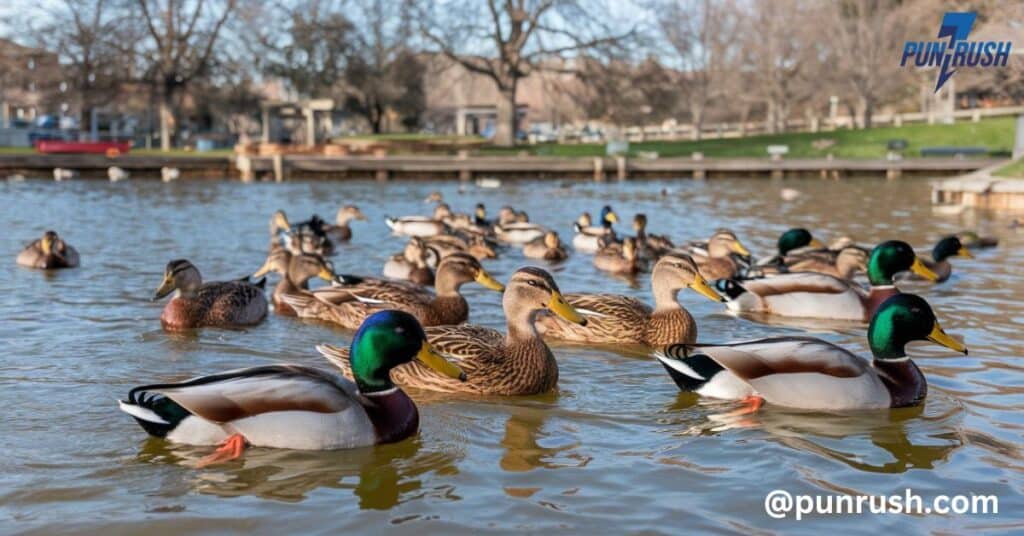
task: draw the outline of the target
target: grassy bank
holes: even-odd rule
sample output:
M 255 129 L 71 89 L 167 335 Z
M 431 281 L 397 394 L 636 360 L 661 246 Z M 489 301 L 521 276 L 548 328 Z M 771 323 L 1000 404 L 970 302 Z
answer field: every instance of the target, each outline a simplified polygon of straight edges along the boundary
M 993 152 L 1009 152 L 1012 148 L 1014 133 L 1014 117 L 985 119 L 977 123 L 966 121 L 950 125 L 913 124 L 904 126 L 814 133 L 793 133 L 757 136 L 735 139 L 707 139 L 699 142 L 687 141 L 667 141 L 635 142 L 630 144 L 630 154 L 635 155 L 641 151 L 653 151 L 662 156 L 689 156 L 694 152 L 700 152 L 709 157 L 767 157 L 766 146 L 771 145 L 789 145 L 789 158 L 807 158 L 824 157 L 831 153 L 838 158 L 885 158 L 887 151 L 887 141 L 894 139 L 905 139 L 909 144 L 903 155 L 910 157 L 919 156 L 921 148 L 939 146 L 982 146 Z M 523 151 L 538 155 L 555 156 L 599 156 L 605 154 L 605 144 L 577 144 L 571 145 L 544 144 L 512 148 L 486 148 L 482 154 L 508 154 Z M 817 149 L 812 144 L 819 140 L 834 140 L 835 144 L 828 148 Z
M 1014 178 L 1024 178 L 1024 159 L 1019 159 L 1010 163 L 994 172 L 993 175 L 1001 177 Z

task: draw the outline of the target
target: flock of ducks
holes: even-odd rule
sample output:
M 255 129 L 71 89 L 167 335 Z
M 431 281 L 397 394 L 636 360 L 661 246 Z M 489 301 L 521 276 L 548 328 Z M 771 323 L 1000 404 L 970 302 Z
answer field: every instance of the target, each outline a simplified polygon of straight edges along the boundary
M 341 374 L 301 365 L 258 366 L 183 381 L 134 387 L 119 406 L 152 435 L 192 445 L 220 445 L 201 465 L 238 458 L 247 445 L 302 449 L 341 449 L 398 441 L 418 432 L 418 411 L 403 387 L 475 395 L 529 396 L 557 388 L 559 368 L 547 340 L 589 345 L 638 345 L 647 348 L 681 390 L 715 398 L 743 401 L 739 414 L 757 410 L 764 403 L 812 411 L 901 407 L 923 403 L 928 382 L 903 349 L 911 341 L 928 340 L 966 355 L 967 347 L 944 332 L 929 304 L 919 296 L 901 293 L 895 282 L 909 276 L 939 282 L 950 277 L 953 257 L 971 257 L 970 249 L 995 246 L 995 241 L 969 233 L 942 238 L 925 259 L 904 242 L 890 239 L 867 249 L 844 237 L 826 246 L 805 229 L 792 229 L 780 235 L 774 255 L 757 260 L 733 232 L 722 228 L 704 240 L 681 243 L 647 232 L 647 217 L 636 214 L 629 237 L 614 228 L 620 219 L 610 206 L 601 208 L 596 224 L 586 212 L 573 224 L 572 254 L 592 254 L 595 268 L 618 275 L 649 271 L 654 304 L 610 293 L 563 293 L 549 271 L 537 266 L 520 267 L 503 285 L 485 270 L 487 260 L 519 249 L 524 257 L 556 264 L 571 255 L 555 230 L 530 221 L 528 214 L 505 206 L 492 221 L 481 203 L 470 214 L 455 213 L 437 194 L 427 199 L 438 204 L 432 215 L 386 218 L 392 233 L 409 239 L 401 251 L 387 260 L 381 276 L 340 273 L 327 258 L 352 237 L 351 222 L 367 219 L 357 206 L 343 206 L 332 224 L 316 216 L 295 224 L 280 210 L 271 217 L 269 255 L 254 275 L 233 281 L 205 282 L 197 267 L 184 258 L 168 263 L 153 301 L 172 295 L 159 317 L 165 330 L 250 326 L 262 323 L 271 307 L 277 314 L 325 321 L 356 332 L 348 348 L 320 345 L 317 349 Z M 865 358 L 823 340 L 800 335 L 714 345 L 697 343 L 698 322 L 676 299 L 687 288 L 734 311 L 790 317 L 831 319 L 866 324 L 871 357 Z M 79 264 L 78 252 L 51 230 L 19 253 L 17 264 L 40 269 L 73 268 Z M 466 323 L 471 307 L 460 290 L 469 283 L 502 293 L 505 332 Z M 268 273 L 280 277 L 268 300 L 264 287 Z M 311 289 L 314 278 L 327 283 Z

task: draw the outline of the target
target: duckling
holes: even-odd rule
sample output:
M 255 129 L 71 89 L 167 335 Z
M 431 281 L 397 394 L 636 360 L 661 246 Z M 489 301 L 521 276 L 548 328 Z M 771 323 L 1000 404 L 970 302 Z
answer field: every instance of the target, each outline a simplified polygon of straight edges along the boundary
M 560 261 L 564 260 L 568 257 L 568 253 L 561 243 L 560 239 L 557 233 L 553 231 L 548 231 L 544 236 L 529 242 L 523 245 L 523 254 L 528 258 L 542 259 L 550 261 Z
M 596 253 L 593 260 L 594 266 L 603 271 L 618 274 L 630 275 L 638 273 L 642 270 L 642 264 L 638 253 L 636 239 L 632 237 L 626 237 L 621 245 L 613 243 L 603 248 Z
M 361 210 L 356 205 L 347 205 L 340 208 L 337 213 L 335 225 L 329 226 L 326 230 L 327 237 L 334 242 L 348 242 L 352 237 L 352 231 L 349 225 L 352 220 L 361 221 L 368 220 Z
M 263 266 L 251 277 L 259 278 L 270 272 L 275 272 L 281 275 L 281 279 L 272 293 L 271 302 L 276 313 L 286 316 L 296 316 L 296 311 L 284 301 L 283 296 L 290 294 L 299 294 L 309 290 L 308 281 L 314 277 L 318 277 L 330 283 L 335 282 L 335 277 L 333 267 L 330 262 L 315 254 L 305 254 L 293 255 L 285 249 L 279 249 L 270 253 Z
M 681 389 L 712 397 L 729 399 L 746 398 L 751 404 L 749 411 L 756 410 L 763 401 L 781 406 L 801 409 L 835 411 L 907 407 L 921 404 L 927 395 L 927 382 L 920 370 L 906 354 L 905 345 L 910 342 L 927 340 L 964 354 L 968 353 L 967 347 L 945 333 L 927 302 L 914 294 L 899 294 L 890 297 L 880 305 L 869 326 L 867 336 L 873 359 L 866 360 L 837 345 L 816 338 L 801 336 L 785 336 L 720 345 L 700 344 L 672 345 L 655 355 Z
M 451 325 L 426 328 L 428 340 L 442 353 L 453 358 L 454 362 L 469 376 L 465 383 L 453 382 L 413 363 L 394 368 L 390 375 L 395 384 L 434 391 L 509 396 L 533 395 L 548 392 L 556 387 L 559 374 L 557 363 L 550 350 L 537 331 L 536 322 L 542 313 L 549 312 L 572 322 L 586 324 L 587 320 L 565 301 L 551 275 L 539 267 L 523 267 L 513 274 L 503 295 L 503 308 L 506 319 L 506 335 L 489 328 L 470 325 Z M 323 345 L 317 348 L 322 354 L 349 374 L 352 368 L 347 349 Z
M 585 326 L 567 322 L 549 315 L 540 319 L 538 323 L 545 338 L 595 344 L 640 344 L 654 347 L 683 342 L 695 342 L 697 335 L 697 326 L 689 312 L 678 303 L 677 295 L 680 290 L 691 288 L 698 293 L 716 302 L 724 301 L 699 274 L 699 269 L 689 256 L 666 255 L 661 258 L 654 267 L 651 278 L 651 284 L 655 302 L 654 308 L 632 297 L 609 294 L 565 294 L 566 300 L 589 320 Z
M 600 215 L 601 226 L 592 226 L 590 214 L 586 212 L 582 213 L 574 225 L 575 234 L 572 243 L 575 250 L 586 253 L 596 253 L 601 246 L 598 238 L 607 237 L 612 241 L 616 240 L 612 225 L 618 221 L 618 215 L 607 205 L 602 208 Z
M 79 266 L 79 255 L 76 249 L 59 237 L 55 231 L 47 230 L 43 236 L 27 245 L 18 255 L 16 259 L 17 264 L 26 267 L 40 269 L 46 269 L 73 268 Z
M 457 381 L 466 380 L 465 373 L 437 353 L 426 340 L 424 330 L 412 316 L 398 311 L 381 311 L 368 318 L 353 338 L 351 348 L 354 382 L 334 373 L 295 364 L 266 365 L 195 378 L 184 382 L 146 385 L 131 389 L 126 400 L 119 401 L 120 409 L 134 418 L 148 434 L 173 442 L 194 445 L 221 445 L 214 453 L 200 461 L 200 466 L 228 461 L 240 457 L 247 446 L 312 450 L 347 449 L 401 441 L 418 433 L 419 417 L 415 402 L 391 381 L 388 373 L 396 367 L 416 361 Z
M 414 216 L 409 216 L 398 218 L 385 217 L 385 222 L 394 234 L 415 237 L 423 237 L 434 236 L 448 233 L 449 227 L 444 220 L 451 218 L 452 213 L 447 204 L 441 203 L 436 206 L 432 217 Z
M 406 245 L 402 253 L 391 257 L 385 264 L 382 272 L 385 277 L 393 279 L 407 280 L 420 285 L 434 285 L 434 273 L 431 266 L 436 266 L 440 262 L 441 256 L 437 250 L 425 243 L 423 239 L 413 236 Z
M 160 317 L 163 328 L 170 331 L 185 330 L 203 327 L 238 327 L 258 324 L 266 317 L 268 309 L 267 301 L 263 291 L 264 279 L 255 285 L 244 281 L 209 282 L 204 284 L 199 270 L 188 260 L 180 259 L 169 262 L 165 270 L 163 281 L 151 300 L 156 301 L 176 291 L 176 295 L 167 303 Z
M 405 282 L 345 275 L 341 276 L 342 284 L 295 295 L 285 295 L 282 299 L 296 310 L 299 317 L 313 318 L 330 322 L 347 329 L 355 329 L 373 312 L 382 308 L 401 310 L 413 315 L 425 326 L 458 324 L 467 320 L 470 306 L 460 292 L 464 284 L 474 281 L 489 289 L 501 292 L 505 287 L 490 275 L 474 257 L 463 253 L 454 253 L 440 261 L 436 278 L 436 294 L 418 286 Z

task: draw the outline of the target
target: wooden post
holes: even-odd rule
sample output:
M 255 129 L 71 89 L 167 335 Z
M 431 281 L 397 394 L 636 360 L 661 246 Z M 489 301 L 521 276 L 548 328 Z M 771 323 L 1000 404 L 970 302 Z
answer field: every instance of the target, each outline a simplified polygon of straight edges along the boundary
M 616 156 L 617 172 L 617 178 L 619 181 L 623 181 L 627 179 L 627 161 L 625 156 L 620 155 Z
M 706 170 L 703 168 L 696 168 L 693 172 L 693 179 L 698 180 L 706 180 Z M 699 152 L 693 152 L 691 155 L 691 159 L 696 162 L 703 161 L 704 157 L 703 153 Z
M 593 162 L 594 168 L 593 173 L 593 177 L 595 181 L 599 182 L 603 182 L 605 178 L 603 167 L 603 157 L 594 157 Z
M 472 180 L 472 171 L 467 167 L 459 168 L 458 177 L 459 181 L 467 182 Z M 457 153 L 456 159 L 460 161 L 468 160 L 469 155 L 469 151 L 464 149 L 459 149 Z
M 254 174 L 252 168 L 252 160 L 248 155 L 240 154 L 236 156 L 236 169 L 240 172 L 240 177 L 243 182 L 250 182 L 254 180 Z
M 282 153 L 277 153 L 272 156 L 274 179 L 275 177 L 275 182 L 283 182 L 285 178 L 284 167 L 284 161 Z

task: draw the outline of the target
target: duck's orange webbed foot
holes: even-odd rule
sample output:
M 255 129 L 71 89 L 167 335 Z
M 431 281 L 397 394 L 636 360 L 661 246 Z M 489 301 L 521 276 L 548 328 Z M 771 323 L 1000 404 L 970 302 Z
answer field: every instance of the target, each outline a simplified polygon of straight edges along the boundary
M 727 413 L 726 416 L 733 417 L 748 415 L 754 413 L 762 407 L 764 403 L 764 399 L 762 397 L 755 395 L 751 395 L 742 399 L 742 407 Z
M 213 453 L 203 458 L 198 462 L 197 467 L 206 467 L 210 465 L 230 461 L 239 458 L 243 453 L 248 444 L 245 438 L 240 434 L 233 434 L 221 443 L 220 447 Z

